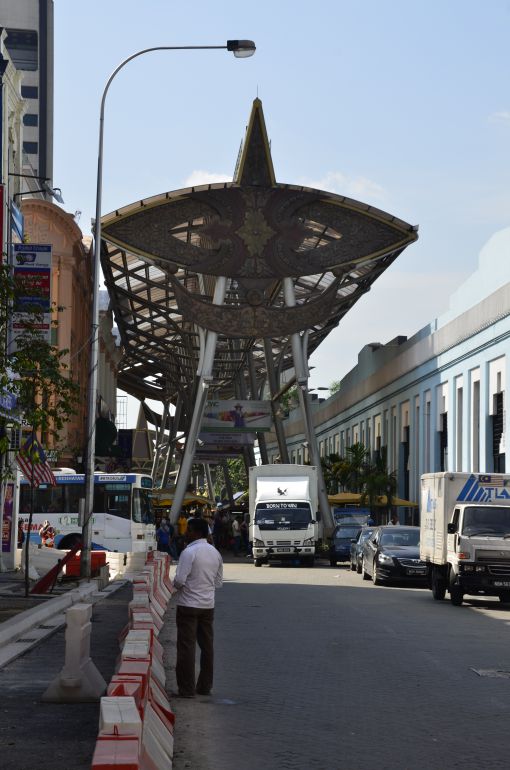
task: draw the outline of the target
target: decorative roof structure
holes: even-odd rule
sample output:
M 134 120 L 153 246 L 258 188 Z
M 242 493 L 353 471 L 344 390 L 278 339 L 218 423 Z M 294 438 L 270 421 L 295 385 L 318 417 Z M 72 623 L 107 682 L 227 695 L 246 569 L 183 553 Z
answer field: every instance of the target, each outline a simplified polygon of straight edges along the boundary
M 337 194 L 276 182 L 261 103 L 255 99 L 233 181 L 166 192 L 116 210 L 102 218 L 102 265 L 125 352 L 119 373 L 119 387 L 138 397 L 172 401 L 175 393 L 185 397 L 184 412 L 191 413 L 202 335 L 209 330 L 218 334 L 211 389 L 215 398 L 236 398 L 236 378 L 248 369 L 248 355 L 251 350 L 257 383 L 266 380 L 264 339 L 269 339 L 277 368 L 280 372 L 293 367 L 289 334 L 307 331 L 307 354 L 311 354 L 357 301 L 408 245 L 417 239 L 417 228 L 376 208 Z M 216 276 L 227 276 L 227 292 L 223 304 L 214 303 Z M 294 307 L 286 305 L 282 286 L 284 278 L 292 278 L 296 302 Z

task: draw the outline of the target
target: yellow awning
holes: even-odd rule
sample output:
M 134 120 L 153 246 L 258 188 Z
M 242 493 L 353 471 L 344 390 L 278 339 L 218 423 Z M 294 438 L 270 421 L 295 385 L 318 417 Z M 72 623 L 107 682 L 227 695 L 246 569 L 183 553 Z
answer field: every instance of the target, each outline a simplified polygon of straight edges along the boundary
M 361 505 L 368 506 L 369 502 L 368 498 L 359 493 L 345 492 L 341 492 L 334 495 L 329 495 L 328 500 L 330 504 L 340 504 Z M 391 497 L 391 505 L 398 507 L 418 507 L 417 503 L 396 497 Z M 378 507 L 382 507 L 387 505 L 387 498 L 385 494 L 377 497 L 375 504 Z

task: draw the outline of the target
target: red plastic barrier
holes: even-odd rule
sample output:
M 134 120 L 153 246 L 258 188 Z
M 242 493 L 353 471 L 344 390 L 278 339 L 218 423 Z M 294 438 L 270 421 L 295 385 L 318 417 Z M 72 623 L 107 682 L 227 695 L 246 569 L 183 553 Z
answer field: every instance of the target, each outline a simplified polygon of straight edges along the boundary
M 92 762 L 91 770 L 140 770 L 139 755 L 140 749 L 138 739 L 130 736 L 114 736 L 110 737 L 99 737 L 97 740 Z

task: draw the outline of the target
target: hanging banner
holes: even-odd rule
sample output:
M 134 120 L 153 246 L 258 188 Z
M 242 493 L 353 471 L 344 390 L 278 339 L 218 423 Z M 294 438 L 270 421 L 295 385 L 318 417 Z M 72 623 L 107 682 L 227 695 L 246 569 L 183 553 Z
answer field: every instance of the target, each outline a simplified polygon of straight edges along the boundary
M 266 431 L 271 431 L 271 407 L 269 401 L 242 401 L 230 400 L 228 401 L 208 401 L 206 407 L 201 427 L 202 431 L 209 431 L 225 433 L 240 433 Z
M 13 244 L 13 276 L 18 288 L 17 297 L 12 318 L 9 350 L 10 354 L 16 350 L 16 339 L 29 324 L 31 329 L 37 331 L 49 344 L 51 340 L 51 282 L 52 248 L 50 244 L 21 244 Z

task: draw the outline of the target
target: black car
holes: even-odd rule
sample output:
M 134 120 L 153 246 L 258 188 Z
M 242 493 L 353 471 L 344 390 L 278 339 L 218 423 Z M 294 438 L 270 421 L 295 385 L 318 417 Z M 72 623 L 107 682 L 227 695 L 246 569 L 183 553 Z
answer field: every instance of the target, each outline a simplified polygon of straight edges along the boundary
M 339 562 L 344 562 L 349 561 L 350 555 L 351 541 L 357 537 L 362 527 L 357 524 L 342 524 L 335 527 L 333 534 L 329 552 L 330 565 L 334 567 Z
M 374 530 L 374 527 L 364 527 L 359 532 L 355 540 L 351 541 L 350 554 L 350 563 L 351 571 L 355 571 L 360 575 L 362 571 L 362 550 L 365 540 L 370 537 Z
M 374 584 L 378 585 L 392 581 L 414 581 L 428 584 L 428 570 L 426 562 L 420 560 L 419 553 L 420 528 L 411 526 L 392 526 L 378 526 L 364 543 L 362 553 L 362 569 L 363 579 L 368 580 L 372 578 Z

